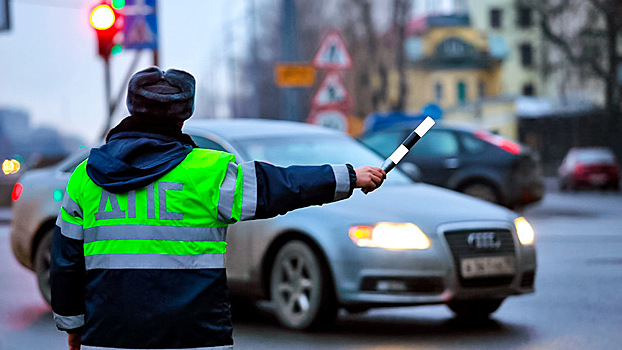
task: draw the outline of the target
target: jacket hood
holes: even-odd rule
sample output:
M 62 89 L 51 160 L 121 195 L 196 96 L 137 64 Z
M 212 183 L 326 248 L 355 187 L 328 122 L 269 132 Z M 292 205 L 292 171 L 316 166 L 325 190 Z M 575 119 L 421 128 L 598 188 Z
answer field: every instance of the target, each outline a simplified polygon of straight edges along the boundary
M 111 136 L 106 144 L 98 148 L 92 149 L 86 166 L 87 175 L 99 186 L 112 193 L 123 193 L 143 187 L 155 181 L 181 163 L 192 150 L 193 146 L 181 142 L 175 138 L 162 135 L 139 132 L 120 132 Z

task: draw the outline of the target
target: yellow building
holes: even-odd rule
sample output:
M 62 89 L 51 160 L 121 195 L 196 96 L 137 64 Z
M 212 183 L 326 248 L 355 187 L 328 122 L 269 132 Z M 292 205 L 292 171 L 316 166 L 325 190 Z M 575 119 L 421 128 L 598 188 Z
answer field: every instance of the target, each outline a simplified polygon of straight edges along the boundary
M 521 4 L 521 0 L 476 0 L 468 2 L 469 12 L 473 27 L 487 33 L 490 39 L 494 41 L 503 41 L 506 52 L 502 68 L 504 91 L 509 94 L 516 96 L 540 96 L 545 95 L 545 83 L 542 77 L 543 59 L 545 55 L 541 30 L 537 24 L 537 14 L 527 6 Z
M 517 138 L 515 110 L 513 100 L 502 96 L 504 88 L 502 77 L 502 58 L 490 54 L 489 39 L 485 33 L 470 26 L 469 17 L 465 14 L 464 15 L 431 16 L 412 22 L 409 28 L 411 32 L 406 42 L 406 53 L 409 64 L 407 71 L 407 87 L 406 110 L 419 111 L 426 105 L 432 103 L 440 106 L 443 111 L 443 119 L 450 122 L 455 121 L 472 123 L 511 138 Z M 389 92 L 389 100 L 397 99 L 397 72 L 393 72 Z

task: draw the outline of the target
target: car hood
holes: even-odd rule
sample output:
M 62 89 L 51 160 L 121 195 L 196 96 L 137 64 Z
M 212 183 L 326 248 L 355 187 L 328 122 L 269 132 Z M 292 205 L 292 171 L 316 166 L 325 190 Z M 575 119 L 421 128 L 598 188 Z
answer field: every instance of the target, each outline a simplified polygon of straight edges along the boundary
M 315 215 L 334 222 L 336 216 L 338 222 L 352 224 L 372 224 L 385 221 L 394 222 L 413 222 L 425 231 L 435 230 L 439 225 L 453 222 L 472 221 L 510 221 L 518 215 L 501 206 L 453 191 L 430 185 L 417 183 L 419 184 L 385 186 L 367 195 L 363 194 L 360 190 L 355 190 L 351 198 L 324 206 L 307 208 L 289 213 L 292 217 L 300 215 Z

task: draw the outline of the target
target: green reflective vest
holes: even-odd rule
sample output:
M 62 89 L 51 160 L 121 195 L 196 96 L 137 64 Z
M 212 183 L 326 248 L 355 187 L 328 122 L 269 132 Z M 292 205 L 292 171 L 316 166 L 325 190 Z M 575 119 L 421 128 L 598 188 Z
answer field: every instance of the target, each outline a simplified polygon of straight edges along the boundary
M 86 173 L 86 161 L 79 165 L 70 178 L 58 221 L 61 231 L 71 238 L 83 240 L 86 268 L 155 268 L 159 269 L 224 268 L 224 255 L 226 251 L 226 228 L 229 224 L 254 215 L 256 190 L 254 163 L 235 164 L 235 157 L 229 153 L 195 148 L 179 165 L 148 186 L 120 194 L 111 193 L 95 184 Z

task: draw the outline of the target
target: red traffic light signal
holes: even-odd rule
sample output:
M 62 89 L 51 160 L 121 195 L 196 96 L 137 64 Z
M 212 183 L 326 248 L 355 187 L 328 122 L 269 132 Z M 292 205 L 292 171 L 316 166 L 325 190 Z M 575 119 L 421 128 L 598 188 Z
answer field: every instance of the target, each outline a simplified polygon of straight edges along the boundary
M 118 7 L 111 6 L 111 5 L 108 1 L 101 3 L 93 8 L 90 15 L 90 21 L 91 25 L 96 31 L 98 39 L 98 53 L 106 60 L 108 60 L 111 54 L 116 54 L 121 52 L 121 47 L 123 31 L 122 32 L 124 18 Z
M 116 17 L 113 9 L 108 5 L 102 4 L 104 5 L 99 5 L 94 8 L 91 13 L 90 20 L 92 27 L 98 30 L 105 30 L 113 26 L 116 20 Z

